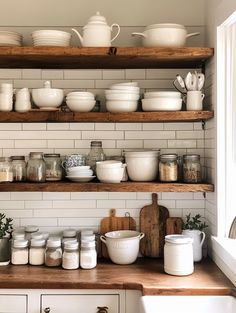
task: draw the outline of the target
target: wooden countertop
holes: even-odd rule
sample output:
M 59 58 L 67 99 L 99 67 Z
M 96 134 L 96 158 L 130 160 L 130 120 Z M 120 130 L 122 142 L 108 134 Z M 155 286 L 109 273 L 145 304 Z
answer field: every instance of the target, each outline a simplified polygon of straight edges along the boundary
M 10 265 L 0 267 L 0 288 L 49 289 L 121 289 L 138 290 L 142 291 L 143 295 L 153 295 L 157 294 L 168 295 L 175 295 L 179 294 L 192 295 L 234 295 L 236 298 L 236 289 L 227 278 L 211 260 L 205 260 L 199 263 L 195 264 L 195 272 L 191 275 L 178 277 L 165 274 L 163 270 L 163 260 L 139 258 L 133 265 L 117 265 L 107 261 L 100 261 L 95 269 L 89 270 L 80 269 L 71 271 L 60 268 L 50 268 L 42 266 L 16 266 Z

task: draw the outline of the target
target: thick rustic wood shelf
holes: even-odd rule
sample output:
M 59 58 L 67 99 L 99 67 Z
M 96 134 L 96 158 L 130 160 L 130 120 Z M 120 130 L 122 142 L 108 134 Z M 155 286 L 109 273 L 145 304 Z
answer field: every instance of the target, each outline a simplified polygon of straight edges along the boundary
M 42 192 L 214 192 L 214 185 L 205 183 L 201 184 L 170 183 L 146 182 L 124 182 L 116 184 L 95 182 L 81 183 L 72 182 L 66 181 L 62 181 L 58 182 L 32 183 L 27 182 L 5 183 L 0 183 L 0 192 L 37 192 L 35 191 Z
M 23 113 L 15 112 L 0 112 L 0 122 L 104 122 L 162 122 L 194 122 L 198 121 L 207 120 L 213 117 L 214 113 L 211 111 L 194 111 L 150 112 L 129 112 L 119 113 L 99 112 L 77 113 L 73 112 L 51 111 L 42 111 L 38 110 L 36 111 L 31 111 Z
M 213 48 L 199 47 L 167 48 L 126 47 L 114 47 L 106 48 L 101 47 L 97 48 L 59 47 L 37 47 L 26 46 L 22 47 L 0 47 L 0 68 L 58 68 L 62 69 L 71 68 L 92 68 L 94 69 L 103 68 L 185 68 L 202 67 L 206 60 L 212 57 L 214 52 Z

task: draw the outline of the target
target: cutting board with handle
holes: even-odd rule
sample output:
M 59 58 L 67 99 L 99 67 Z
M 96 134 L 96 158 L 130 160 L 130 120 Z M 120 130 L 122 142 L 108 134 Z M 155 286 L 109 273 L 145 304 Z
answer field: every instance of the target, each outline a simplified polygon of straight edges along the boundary
M 182 234 L 182 230 L 183 222 L 182 218 L 178 217 L 169 217 L 166 221 L 166 235 L 177 234 Z
M 108 232 L 112 231 L 121 230 L 136 230 L 136 221 L 132 218 L 128 212 L 125 213 L 125 216 L 121 217 L 116 216 L 116 209 L 111 209 L 109 213 L 110 213 L 109 217 L 106 217 L 101 220 L 100 229 L 100 233 L 103 235 Z M 103 242 L 101 248 L 101 253 L 102 257 L 108 258 L 108 254 L 106 246 Z
M 166 232 L 166 221 L 169 216 L 169 212 L 167 208 L 163 206 L 159 206 L 157 202 L 158 198 L 157 194 L 153 193 L 152 196 L 152 204 L 143 207 L 140 212 L 140 231 L 146 234 L 140 243 L 140 251 L 143 256 L 150 257 L 158 258 L 163 256 L 164 244 L 164 240 Z

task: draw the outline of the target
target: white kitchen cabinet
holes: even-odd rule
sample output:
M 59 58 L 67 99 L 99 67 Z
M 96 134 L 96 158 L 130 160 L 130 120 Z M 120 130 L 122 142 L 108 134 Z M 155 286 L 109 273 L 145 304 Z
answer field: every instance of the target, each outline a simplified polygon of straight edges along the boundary
M 0 313 L 28 313 L 28 295 L 26 294 L 10 294 L 2 292 L 1 291 L 0 298 Z

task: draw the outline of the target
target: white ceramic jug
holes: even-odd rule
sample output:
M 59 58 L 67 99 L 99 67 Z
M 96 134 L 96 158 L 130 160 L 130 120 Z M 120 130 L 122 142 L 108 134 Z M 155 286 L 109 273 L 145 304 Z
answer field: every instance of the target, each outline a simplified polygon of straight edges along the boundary
M 202 257 L 202 246 L 204 242 L 205 238 L 205 234 L 203 231 L 197 230 L 183 230 L 182 234 L 187 236 L 193 239 L 193 256 L 194 262 L 196 262 L 201 261 Z
M 90 17 L 87 24 L 83 28 L 83 36 L 81 36 L 79 32 L 75 29 L 73 27 L 72 31 L 74 31 L 78 36 L 82 46 L 85 47 L 110 47 L 113 40 L 116 39 L 120 32 L 120 26 L 117 24 L 112 24 L 110 27 L 107 23 L 105 17 L 101 16 L 99 12 L 97 12 L 95 16 Z M 111 33 L 113 29 L 113 27 L 117 27 L 117 32 L 115 36 L 111 39 Z
M 29 89 L 27 88 L 22 88 L 16 93 L 15 110 L 15 111 L 20 112 L 26 112 L 30 110 L 31 109 L 30 94 Z

